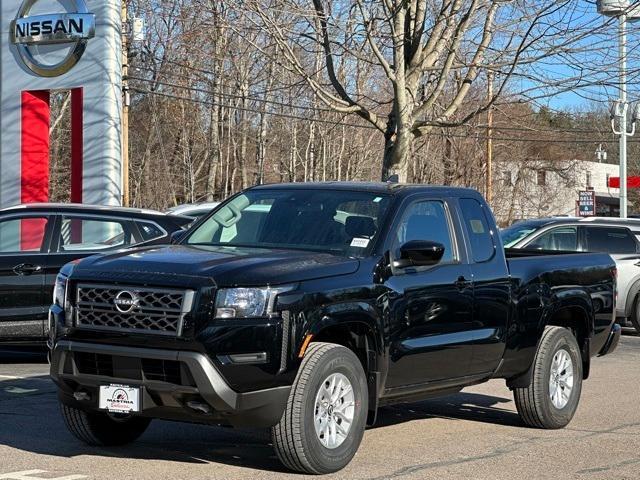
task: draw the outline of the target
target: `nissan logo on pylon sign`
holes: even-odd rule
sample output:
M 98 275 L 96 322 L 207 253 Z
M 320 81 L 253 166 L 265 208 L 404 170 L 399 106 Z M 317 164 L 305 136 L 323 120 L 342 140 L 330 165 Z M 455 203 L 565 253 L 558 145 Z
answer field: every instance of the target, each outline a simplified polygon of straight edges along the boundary
M 95 36 L 95 14 L 89 13 L 84 0 L 74 0 L 75 10 L 70 12 L 29 16 L 31 10 L 38 0 L 24 0 L 11 27 L 11 42 L 17 45 L 20 57 L 26 66 L 37 75 L 45 77 L 53 77 L 61 75 L 69 71 L 81 58 L 85 50 L 88 40 Z M 30 48 L 37 45 L 50 45 L 53 44 L 70 44 L 72 47 L 68 54 L 60 61 L 53 64 L 47 64 L 34 57 Z

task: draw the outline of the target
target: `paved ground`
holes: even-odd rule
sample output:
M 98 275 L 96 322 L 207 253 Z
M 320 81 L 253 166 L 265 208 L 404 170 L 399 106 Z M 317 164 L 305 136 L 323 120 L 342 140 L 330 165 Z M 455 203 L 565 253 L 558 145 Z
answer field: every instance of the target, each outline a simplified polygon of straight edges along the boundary
M 460 394 L 444 399 L 383 409 L 380 425 L 367 431 L 360 451 L 350 466 L 332 478 L 373 479 L 569 479 L 639 479 L 640 473 L 640 337 L 625 336 L 615 354 L 595 361 L 591 379 L 585 384 L 578 413 L 569 427 L 561 431 L 545 431 L 525 428 L 520 422 L 509 392 L 499 380 L 466 390 Z M 56 478 L 79 479 L 276 479 L 296 477 L 283 471 L 264 433 L 156 421 L 136 445 L 123 448 L 89 449 L 68 434 L 59 415 L 53 386 L 46 376 L 47 368 L 41 355 L 0 354 L 0 479 Z

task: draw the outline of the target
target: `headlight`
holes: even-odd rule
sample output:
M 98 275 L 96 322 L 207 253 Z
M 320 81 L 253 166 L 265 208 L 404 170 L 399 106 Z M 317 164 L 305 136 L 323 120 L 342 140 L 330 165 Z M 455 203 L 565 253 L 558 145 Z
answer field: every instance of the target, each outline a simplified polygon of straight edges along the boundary
M 293 285 L 284 287 L 248 288 L 240 288 L 222 289 L 218 291 L 216 298 L 216 318 L 239 318 L 264 317 L 272 315 L 275 302 L 277 295 L 293 289 Z
M 67 285 L 68 281 L 67 277 L 60 274 L 58 274 L 55 283 L 53 293 L 53 304 L 58 306 L 65 309 L 66 296 L 67 292 Z
M 65 322 L 68 326 L 72 325 L 72 318 L 73 314 L 68 293 L 68 277 L 58 273 L 55 283 L 53 293 L 53 303 L 64 310 L 65 316 Z

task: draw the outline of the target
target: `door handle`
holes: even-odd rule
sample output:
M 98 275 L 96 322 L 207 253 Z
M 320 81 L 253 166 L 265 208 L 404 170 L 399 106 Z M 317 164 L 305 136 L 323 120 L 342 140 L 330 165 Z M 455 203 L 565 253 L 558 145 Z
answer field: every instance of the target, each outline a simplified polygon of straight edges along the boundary
M 42 271 L 42 266 L 30 264 L 19 264 L 13 268 L 13 272 L 18 275 L 30 275 Z
M 458 290 L 463 290 L 471 287 L 471 281 L 462 276 L 460 276 L 454 284 Z

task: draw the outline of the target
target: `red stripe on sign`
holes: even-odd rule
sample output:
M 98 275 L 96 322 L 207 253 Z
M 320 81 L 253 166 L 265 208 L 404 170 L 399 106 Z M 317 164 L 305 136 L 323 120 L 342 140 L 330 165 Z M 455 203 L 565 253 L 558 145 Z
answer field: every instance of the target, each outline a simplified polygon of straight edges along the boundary
M 44 202 L 48 201 L 49 191 L 49 143 L 50 111 L 49 102 L 50 96 L 48 91 L 23 91 L 21 97 L 22 102 L 21 111 L 21 203 L 27 203 Z M 21 229 L 21 246 L 24 251 L 39 248 L 42 240 L 43 225 L 39 225 L 37 221 L 22 222 Z
M 640 176 L 628 176 L 627 179 L 627 188 L 640 188 Z M 608 188 L 620 188 L 620 177 L 608 177 Z
M 83 199 L 83 103 L 83 88 L 75 88 L 71 90 L 71 191 L 70 200 L 74 203 L 82 203 Z

